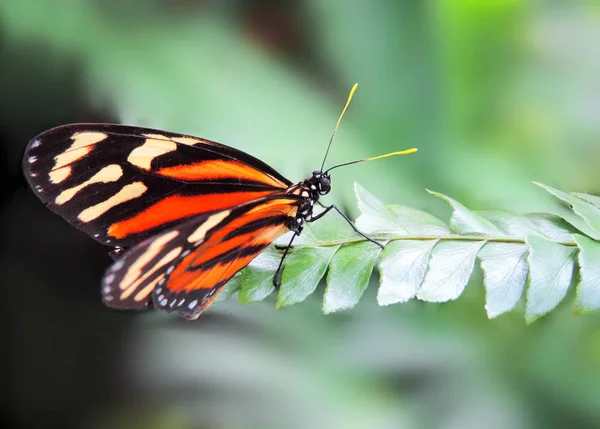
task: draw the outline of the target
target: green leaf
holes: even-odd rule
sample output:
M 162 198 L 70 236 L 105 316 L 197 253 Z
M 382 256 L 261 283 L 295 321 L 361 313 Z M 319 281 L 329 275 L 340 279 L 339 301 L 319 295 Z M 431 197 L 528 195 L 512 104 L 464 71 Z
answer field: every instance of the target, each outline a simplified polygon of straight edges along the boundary
M 242 285 L 238 298 L 241 303 L 250 303 L 260 301 L 264 299 L 273 292 L 274 288 L 273 283 L 273 279 L 274 273 L 277 268 L 283 255 L 270 248 L 268 248 L 257 256 L 240 274 L 240 281 Z
M 506 235 L 516 237 L 522 237 L 526 235 L 536 234 L 540 233 L 525 215 L 493 211 L 475 211 L 476 214 L 486 219 L 503 231 Z
M 577 290 L 574 307 L 577 314 L 584 314 L 596 310 L 600 308 L 600 243 L 589 238 L 581 235 L 574 234 L 573 237 L 579 247 L 578 264 L 579 262 L 581 280 L 577 287 Z
M 429 264 L 429 268 L 426 274 L 422 285 L 417 294 L 417 298 L 425 301 L 434 302 L 444 302 L 458 298 L 462 293 L 469 279 L 474 266 L 477 254 L 486 242 L 484 241 L 445 241 L 437 244 L 432 250 Z
M 406 227 L 398 223 L 390 211 L 374 196 L 363 187 L 355 182 L 354 189 L 361 215 L 356 220 L 356 225 L 358 229 L 367 234 L 377 234 L 382 235 L 386 234 L 401 235 L 405 235 L 409 233 Z
M 215 299 L 214 303 L 218 303 L 223 302 L 230 298 L 234 294 L 240 290 L 242 285 L 241 276 L 242 272 L 238 272 L 223 288 L 220 292 Z
M 361 238 L 341 215 L 334 210 L 331 211 L 313 223 L 304 223 L 305 229 L 300 237 L 306 235 L 316 242 L 317 244 L 338 241 L 353 240 L 351 239 Z M 318 215 L 324 210 L 320 207 L 316 206 L 314 210 L 314 215 Z
M 526 319 L 527 323 L 531 323 L 549 312 L 557 306 L 565 296 L 573 276 L 574 258 L 577 248 L 564 246 L 535 235 L 531 235 L 524 238 L 530 249 L 528 263 L 530 268 L 529 287 L 527 292 Z
M 573 192 L 570 194 L 585 201 L 593 205 L 598 208 L 600 208 L 600 197 L 593 195 L 592 195 L 585 193 Z
M 450 231 L 446 224 L 437 218 L 425 212 L 416 209 L 398 205 L 385 206 L 375 197 L 359 184 L 355 182 L 355 192 L 361 214 L 356 221 L 356 226 L 363 232 L 369 234 L 403 236 L 401 235 L 416 234 L 427 236 L 446 235 L 450 234 Z
M 581 217 L 594 232 L 600 234 L 600 208 L 593 205 L 588 202 L 573 195 L 537 182 L 532 182 L 536 185 L 546 190 L 556 197 L 569 204 L 574 213 Z
M 444 222 L 432 215 L 417 209 L 399 205 L 390 205 L 386 208 L 391 212 L 394 217 L 396 222 L 402 225 L 408 230 L 409 234 L 415 235 L 417 234 L 425 236 L 442 236 L 452 234 L 449 228 Z
M 528 273 L 528 267 L 526 261 L 528 248 L 525 244 L 511 243 L 487 243 L 479 253 L 484 277 L 483 281 L 486 292 L 486 303 L 485 307 L 489 318 L 493 318 L 514 308 L 522 296 Z
M 282 283 L 277 298 L 276 307 L 279 308 L 291 305 L 305 300 L 316 288 L 319 282 L 325 273 L 326 269 L 339 246 L 333 246 L 329 247 L 310 247 L 294 249 L 287 257 L 282 277 Z
M 555 215 L 542 213 L 533 213 L 525 215 L 527 219 L 531 222 L 534 227 L 538 232 L 552 241 L 561 242 L 572 242 L 572 233 L 580 233 L 580 231 L 564 219 L 561 217 Z M 527 235 L 526 233 L 521 236 Z
M 492 211 L 476 212 L 494 224 L 508 235 L 515 237 L 523 237 L 527 235 L 540 235 L 553 241 L 571 241 L 571 234 L 579 232 L 576 228 L 559 216 L 541 213 L 534 213 L 525 215 Z
M 411 234 L 417 234 L 425 236 L 431 236 L 446 235 L 450 234 L 450 230 L 447 225 L 436 217 L 422 211 L 408 207 L 397 205 L 384 206 L 382 202 L 357 183 L 354 183 L 354 189 L 361 214 L 356 221 L 356 227 L 366 234 L 388 235 L 399 236 Z
M 463 234 L 474 233 L 484 234 L 494 236 L 503 236 L 504 234 L 502 230 L 501 230 L 488 220 L 467 208 L 455 200 L 443 194 L 427 190 L 429 193 L 442 199 L 449 203 L 453 209 L 450 224 L 452 231 Z
M 377 258 L 381 252 L 381 248 L 370 241 L 342 246 L 337 252 L 331 261 L 327 278 L 327 285 L 324 296 L 323 307 L 324 313 L 327 314 L 337 311 L 354 307 L 358 302 L 367 286 Z
M 379 305 L 383 306 L 407 301 L 414 298 L 424 279 L 432 250 L 439 240 L 397 240 L 389 243 L 381 253 L 379 266 L 380 278 L 380 285 L 377 298 Z

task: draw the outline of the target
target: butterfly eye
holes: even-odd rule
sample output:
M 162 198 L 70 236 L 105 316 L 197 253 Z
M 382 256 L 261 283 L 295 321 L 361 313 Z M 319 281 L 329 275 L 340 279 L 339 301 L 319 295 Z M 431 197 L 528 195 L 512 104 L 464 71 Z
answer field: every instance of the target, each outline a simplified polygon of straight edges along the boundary
M 331 186 L 331 181 L 329 177 L 325 175 L 321 175 L 318 182 L 319 194 L 324 195 L 330 192 Z

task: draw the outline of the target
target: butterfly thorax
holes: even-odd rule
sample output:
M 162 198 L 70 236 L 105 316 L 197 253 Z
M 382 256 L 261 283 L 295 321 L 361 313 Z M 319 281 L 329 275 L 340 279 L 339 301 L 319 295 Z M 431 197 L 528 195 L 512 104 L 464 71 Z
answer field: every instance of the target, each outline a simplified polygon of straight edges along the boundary
M 311 177 L 299 183 L 292 186 L 288 189 L 288 192 L 299 196 L 303 198 L 298 210 L 296 217 L 300 222 L 304 220 L 309 220 L 312 218 L 314 205 L 319 200 L 320 196 L 328 194 L 331 188 L 331 180 L 329 175 L 320 171 L 314 171 Z

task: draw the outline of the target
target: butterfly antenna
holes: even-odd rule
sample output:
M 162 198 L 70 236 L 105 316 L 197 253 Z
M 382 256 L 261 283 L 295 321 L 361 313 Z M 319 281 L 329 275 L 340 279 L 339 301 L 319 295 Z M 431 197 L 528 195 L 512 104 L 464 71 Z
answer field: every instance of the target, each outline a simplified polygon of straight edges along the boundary
M 320 171 L 323 171 L 324 165 L 326 161 L 332 142 L 335 136 L 338 129 L 340 123 L 350 103 L 354 93 L 359 83 L 355 83 L 350 91 L 347 101 L 338 119 L 328 145 L 322 164 Z
M 412 148 L 407 150 L 394 152 L 374 157 L 358 160 L 337 165 L 332 167 L 328 169 L 325 173 L 327 173 L 332 170 L 339 167 L 350 165 L 358 163 L 380 159 L 398 155 L 404 155 L 414 153 L 419 150 L 416 148 Z

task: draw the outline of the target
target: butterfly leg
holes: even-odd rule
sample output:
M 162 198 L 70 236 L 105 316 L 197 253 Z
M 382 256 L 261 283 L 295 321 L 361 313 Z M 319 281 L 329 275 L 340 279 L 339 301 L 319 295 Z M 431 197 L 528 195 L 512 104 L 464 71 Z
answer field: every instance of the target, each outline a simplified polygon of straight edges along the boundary
M 324 211 L 315 216 L 313 216 L 305 221 L 309 222 L 313 222 L 319 219 L 329 212 L 329 211 L 333 209 L 337 211 L 347 222 L 353 229 L 357 233 L 369 241 L 377 245 L 383 249 L 384 247 L 383 245 L 361 232 L 345 214 L 334 204 L 328 206 L 322 206 L 326 209 Z
M 283 269 L 283 262 L 287 255 L 291 247 L 294 240 L 300 233 L 299 231 L 295 231 L 290 241 L 285 249 L 282 257 L 273 278 L 273 283 L 274 287 L 278 290 L 281 284 L 281 280 Z

